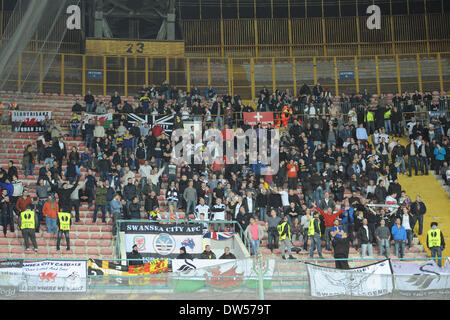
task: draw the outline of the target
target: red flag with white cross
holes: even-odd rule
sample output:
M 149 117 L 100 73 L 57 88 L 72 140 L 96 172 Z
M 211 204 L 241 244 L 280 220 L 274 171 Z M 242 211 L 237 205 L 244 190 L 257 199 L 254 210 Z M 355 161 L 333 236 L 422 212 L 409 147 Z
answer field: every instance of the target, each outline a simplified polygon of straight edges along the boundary
M 273 125 L 273 112 L 245 112 L 244 115 L 244 121 L 248 120 L 247 121 L 249 125 L 256 125 L 257 123 L 261 123 L 262 127 L 266 127 L 269 123 Z

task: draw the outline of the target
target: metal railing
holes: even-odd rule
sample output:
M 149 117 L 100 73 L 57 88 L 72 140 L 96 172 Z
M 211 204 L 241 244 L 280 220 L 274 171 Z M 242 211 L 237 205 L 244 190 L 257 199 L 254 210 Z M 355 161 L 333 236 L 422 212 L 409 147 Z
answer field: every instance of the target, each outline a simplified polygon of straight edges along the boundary
M 248 259 L 226 260 L 217 261 L 217 265 L 221 264 L 225 266 L 221 273 L 217 274 L 210 268 L 204 268 L 210 263 L 203 265 L 199 259 L 199 269 L 191 275 L 172 270 L 175 259 L 165 259 L 165 269 L 155 273 L 130 269 L 128 262 L 122 267 L 117 267 L 121 261 L 116 259 L 102 260 L 90 259 L 0 258 L 0 261 L 20 261 L 27 262 L 50 261 L 54 262 L 75 261 L 85 262 L 87 267 L 86 276 L 78 275 L 78 282 L 85 290 L 70 292 L 71 283 L 42 267 L 39 276 L 26 274 L 17 269 L 7 277 L 0 278 L 1 293 L 0 299 L 20 299 L 26 297 L 33 297 L 43 299 L 50 297 L 63 299 L 69 296 L 80 299 L 90 298 L 105 299 L 114 295 L 116 299 L 129 299 L 161 298 L 160 293 L 167 299 L 192 299 L 194 293 L 196 299 L 295 299 L 311 299 L 311 276 L 307 269 L 307 263 L 319 266 L 335 269 L 335 261 L 347 260 L 351 268 L 367 266 L 386 260 L 375 258 L 325 259 L 302 259 L 290 260 L 272 259 L 259 255 Z M 442 293 L 439 298 L 448 296 L 448 269 L 443 263 L 445 269 L 432 269 L 433 265 L 429 263 L 430 258 L 401 258 L 389 260 L 399 266 L 405 263 L 413 263 L 418 266 L 425 265 L 429 266 L 423 270 L 421 275 L 392 273 L 383 275 L 394 285 L 392 292 L 379 298 L 384 299 L 395 299 L 408 293 L 396 287 L 396 280 L 405 280 L 413 286 L 415 293 L 423 296 L 436 294 L 436 290 L 423 284 L 425 279 L 428 284 L 436 279 L 441 285 L 441 290 L 447 293 Z M 229 268 L 238 272 L 231 274 L 224 273 Z M 55 287 L 56 291 L 46 290 L 46 286 Z M 448 257 L 442 257 L 440 261 L 448 261 Z M 347 293 L 337 298 L 349 297 Z M 34 290 L 38 284 L 40 292 Z M 10 290 L 13 294 L 7 295 Z M 124 295 L 119 298 L 117 294 Z
M 342 92 L 350 94 L 367 90 L 378 94 L 387 92 L 440 91 L 448 90 L 450 82 L 450 52 L 421 54 L 385 54 L 361 56 L 348 54 L 330 57 L 314 55 L 299 57 L 229 58 L 197 57 L 176 58 L 140 56 L 99 56 L 76 54 L 57 54 L 48 74 L 44 74 L 43 68 L 34 68 L 31 76 L 24 79 L 22 75 L 39 53 L 25 52 L 21 55 L 17 67 L 10 76 L 3 90 L 18 91 L 20 87 L 25 92 L 38 83 L 39 93 L 84 94 L 89 90 L 95 95 L 106 95 L 118 91 L 121 96 L 135 96 L 144 84 L 147 88 L 153 84 L 158 86 L 165 80 L 178 89 L 190 91 L 196 86 L 203 94 L 208 86 L 214 86 L 218 94 L 238 95 L 244 100 L 255 100 L 260 90 L 267 86 L 271 91 L 288 89 L 295 94 L 305 82 L 311 87 L 317 83 L 337 96 Z M 42 62 L 46 54 L 42 53 L 37 59 Z

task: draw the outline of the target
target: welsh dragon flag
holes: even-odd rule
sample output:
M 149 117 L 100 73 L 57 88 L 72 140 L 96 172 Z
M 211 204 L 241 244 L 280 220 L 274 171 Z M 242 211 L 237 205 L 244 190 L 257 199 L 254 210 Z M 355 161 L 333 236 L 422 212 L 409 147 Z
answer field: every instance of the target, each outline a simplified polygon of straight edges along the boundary
M 206 232 L 203 237 L 206 238 L 214 239 L 215 240 L 225 240 L 233 237 L 236 233 L 234 232 Z

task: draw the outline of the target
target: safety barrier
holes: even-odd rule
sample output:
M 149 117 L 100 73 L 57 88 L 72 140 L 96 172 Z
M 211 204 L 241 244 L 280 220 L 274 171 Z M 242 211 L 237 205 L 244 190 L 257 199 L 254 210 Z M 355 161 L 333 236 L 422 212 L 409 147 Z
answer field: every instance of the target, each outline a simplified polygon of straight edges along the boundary
M 10 76 L 3 90 L 29 92 L 39 83 L 39 93 L 84 94 L 89 90 L 96 95 L 109 95 L 117 91 L 124 96 L 135 95 L 142 86 L 159 86 L 166 79 L 173 88 L 190 91 L 196 87 L 203 93 L 209 86 L 213 86 L 219 94 L 239 95 L 244 100 L 255 100 L 259 91 L 266 87 L 272 91 L 288 89 L 296 94 L 304 82 L 310 86 L 319 83 L 335 95 L 362 92 L 366 89 L 371 93 L 381 94 L 386 92 L 441 91 L 448 90 L 450 83 L 450 52 L 423 54 L 385 54 L 366 56 L 351 55 L 328 57 L 315 56 L 295 57 L 233 58 L 203 58 L 193 57 L 181 58 L 134 56 L 95 56 L 76 54 L 58 54 L 48 72 L 44 73 L 42 64 L 46 54 L 26 52 L 20 56 L 18 66 Z
M 126 299 L 193 299 L 225 299 L 229 300 L 248 299 L 274 300 L 283 299 L 340 298 L 358 297 L 384 299 L 397 299 L 402 296 L 417 297 L 431 296 L 441 299 L 450 295 L 448 280 L 450 274 L 448 266 L 448 258 L 441 258 L 443 267 L 439 268 L 430 258 L 381 259 L 377 258 L 327 259 L 308 259 L 286 260 L 268 258 L 259 255 L 248 259 L 218 260 L 196 259 L 192 260 L 159 258 L 143 265 L 131 263 L 136 260 L 128 259 L 124 265 L 117 260 L 77 259 L 32 259 L 0 258 L 0 299 L 21 299 L 25 298 L 46 299 L 50 298 L 65 299 L 111 299 L 111 297 Z M 336 269 L 336 261 L 347 261 L 351 269 L 349 271 Z

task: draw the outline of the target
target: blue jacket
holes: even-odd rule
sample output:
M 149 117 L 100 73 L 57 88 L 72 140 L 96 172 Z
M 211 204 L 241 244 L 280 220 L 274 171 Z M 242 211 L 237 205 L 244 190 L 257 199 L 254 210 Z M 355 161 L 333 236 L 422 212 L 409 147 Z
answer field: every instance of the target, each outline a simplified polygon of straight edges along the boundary
M 398 225 L 394 225 L 391 231 L 393 236 L 393 240 L 401 240 L 405 241 L 407 240 L 407 236 L 406 229 L 402 226 L 401 225 L 400 229 L 396 226 Z
M 446 151 L 445 148 L 441 147 L 440 149 L 436 147 L 434 150 L 434 154 L 436 158 L 436 160 L 441 160 L 441 161 L 445 160 Z
M 14 191 L 14 187 L 12 183 L 6 183 L 0 182 L 0 187 L 3 189 L 7 190 L 7 196 L 12 196 Z
M 121 201 L 113 200 L 112 200 L 110 205 L 111 207 L 111 211 L 113 214 L 118 213 L 120 213 L 123 206 L 122 205 Z
M 343 224 L 354 223 L 354 209 L 355 208 L 351 207 L 349 209 L 343 212 L 340 216 L 342 218 L 342 222 Z

